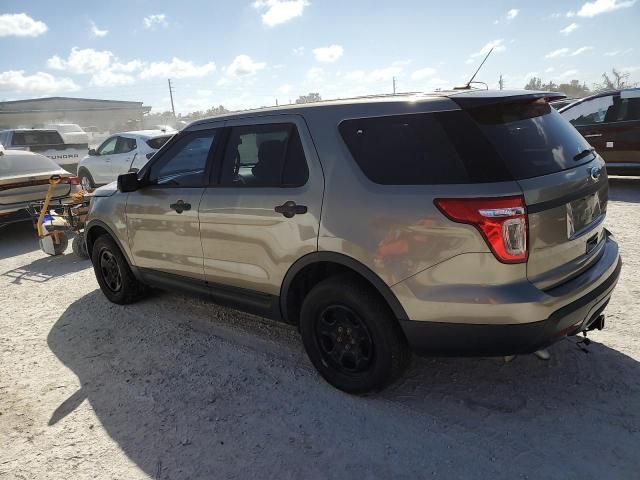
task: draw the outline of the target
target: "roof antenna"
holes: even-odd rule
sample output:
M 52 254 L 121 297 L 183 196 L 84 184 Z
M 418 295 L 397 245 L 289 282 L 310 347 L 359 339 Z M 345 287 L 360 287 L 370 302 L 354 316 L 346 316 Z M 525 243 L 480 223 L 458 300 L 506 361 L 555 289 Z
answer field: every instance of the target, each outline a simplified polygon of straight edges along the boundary
M 482 82 L 474 82 L 474 80 L 476 76 L 494 49 L 494 47 L 492 47 L 484 58 L 483 60 L 473 75 L 470 79 L 465 85 L 461 86 L 454 87 L 454 90 L 463 90 L 470 89 L 472 83 L 484 83 Z

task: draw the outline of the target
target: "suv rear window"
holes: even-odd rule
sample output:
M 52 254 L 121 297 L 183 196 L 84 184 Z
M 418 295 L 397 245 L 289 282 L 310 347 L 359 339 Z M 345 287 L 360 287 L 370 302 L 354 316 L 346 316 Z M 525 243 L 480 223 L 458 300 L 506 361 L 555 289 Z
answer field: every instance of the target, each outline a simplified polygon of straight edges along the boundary
M 64 143 L 60 134 L 56 131 L 29 131 L 25 132 L 14 132 L 12 140 L 12 146 L 28 146 L 49 145 L 60 144 Z
M 165 135 L 167 136 L 162 136 L 148 139 L 146 142 L 149 147 L 156 150 L 160 149 L 172 136 L 173 135 Z
M 470 108 L 466 110 L 477 123 L 507 166 L 515 179 L 523 179 L 550 174 L 575 167 L 593 160 L 593 155 L 582 153 L 591 148 L 589 144 L 565 118 L 545 102 L 539 103 L 535 101 L 525 103 L 521 102 L 497 104 Z
M 377 117 L 346 120 L 340 123 L 339 130 L 352 155 L 366 176 L 375 183 L 387 185 L 414 185 L 482 183 L 510 180 L 511 176 L 491 145 L 476 125 L 464 111 L 441 112 Z

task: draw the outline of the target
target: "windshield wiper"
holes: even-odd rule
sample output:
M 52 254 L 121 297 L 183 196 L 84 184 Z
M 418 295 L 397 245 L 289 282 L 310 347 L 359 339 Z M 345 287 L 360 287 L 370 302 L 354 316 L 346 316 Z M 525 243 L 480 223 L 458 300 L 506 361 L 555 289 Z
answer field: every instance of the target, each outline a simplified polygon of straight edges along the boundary
M 573 158 L 574 161 L 578 161 L 582 159 L 595 152 L 595 149 L 593 148 L 589 148 L 591 149 L 586 149 L 575 155 Z

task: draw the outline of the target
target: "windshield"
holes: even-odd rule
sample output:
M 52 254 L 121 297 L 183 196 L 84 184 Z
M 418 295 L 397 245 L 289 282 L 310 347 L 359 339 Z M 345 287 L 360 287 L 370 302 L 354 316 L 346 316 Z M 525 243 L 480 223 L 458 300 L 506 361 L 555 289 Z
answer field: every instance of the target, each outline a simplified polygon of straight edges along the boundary
M 572 168 L 592 160 L 591 146 L 567 120 L 546 103 L 530 102 L 532 103 L 510 103 L 472 108 L 466 110 L 478 124 L 503 160 L 515 179 L 522 179 L 545 175 Z
M 54 162 L 45 156 L 34 154 L 12 154 L 6 153 L 0 156 L 0 177 L 17 176 L 28 174 L 43 173 L 60 170 L 60 167 Z

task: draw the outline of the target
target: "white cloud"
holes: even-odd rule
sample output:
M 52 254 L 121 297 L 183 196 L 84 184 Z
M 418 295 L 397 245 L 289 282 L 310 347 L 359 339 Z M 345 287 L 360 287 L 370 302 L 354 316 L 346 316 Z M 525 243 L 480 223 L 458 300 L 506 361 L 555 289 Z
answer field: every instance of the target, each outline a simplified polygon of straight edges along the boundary
M 67 59 L 63 59 L 56 55 L 47 60 L 47 66 L 52 69 L 59 70 L 65 70 L 77 74 L 88 74 L 108 69 L 114 56 L 112 52 L 107 50 L 101 51 L 97 51 L 91 48 L 85 49 L 81 49 L 77 47 L 73 47 Z
M 429 77 L 431 77 L 436 73 L 436 69 L 428 67 L 414 71 L 411 75 L 411 79 L 414 80 L 423 80 Z
M 25 13 L 20 13 L 16 14 L 0 14 L 0 37 L 12 36 L 23 37 L 36 37 L 46 32 L 48 28 L 44 22 L 35 20 Z
M 230 65 L 225 68 L 226 72 L 230 75 L 235 77 L 248 76 L 254 75 L 266 66 L 266 63 L 254 61 L 249 55 L 237 55 Z
M 327 63 L 335 62 L 337 60 L 343 55 L 344 51 L 342 46 L 336 44 L 325 47 L 314 48 L 313 52 L 314 56 L 317 61 Z
M 139 60 L 134 60 L 124 63 L 116 62 L 111 65 L 110 69 L 115 72 L 123 72 L 130 73 L 142 69 L 145 65 L 145 63 Z
M 555 58 L 565 56 L 569 53 L 570 49 L 565 47 L 566 48 L 555 49 L 557 50 L 552 51 L 545 55 L 545 58 Z
M 349 72 L 344 75 L 344 78 L 348 80 L 362 82 L 371 83 L 385 81 L 390 81 L 394 76 L 398 76 L 403 70 L 401 66 L 391 66 L 385 68 L 375 69 L 368 71 L 360 70 L 356 70 Z
M 550 16 L 551 19 L 558 19 L 562 17 L 563 15 L 562 13 L 556 12 L 554 14 L 553 12 Z
M 289 84 L 284 84 L 278 88 L 278 93 L 287 94 L 291 92 L 293 87 Z
M 205 89 L 200 89 L 196 91 L 197 96 L 206 97 L 210 96 L 214 93 L 213 90 Z
M 508 11 L 506 15 L 507 20 L 512 20 L 519 14 L 519 10 L 517 9 L 512 9 Z
M 624 67 L 620 68 L 620 71 L 627 73 L 632 73 L 638 71 L 640 71 L 640 66 L 626 66 L 628 67 Z
M 555 69 L 554 67 L 550 67 L 546 69 L 545 72 L 546 73 L 550 73 L 556 70 Z
M 603 54 L 606 56 L 614 56 L 623 55 L 629 53 L 633 51 L 633 48 L 628 48 L 624 50 L 617 50 L 606 52 Z
M 472 53 L 468 59 L 467 59 L 466 63 L 469 64 L 473 63 L 475 58 L 486 55 L 493 49 L 493 52 L 496 53 L 506 50 L 503 39 L 497 39 L 492 41 L 491 41 L 484 45 L 478 52 Z
M 169 62 L 161 61 L 157 62 L 153 62 L 146 64 L 139 74 L 139 78 L 143 79 L 159 77 L 166 78 L 177 78 L 202 77 L 215 71 L 216 67 L 214 61 L 200 65 L 195 64 L 191 61 L 186 61 L 175 57 Z
M 573 32 L 580 27 L 579 26 L 577 23 L 573 22 L 564 28 L 560 30 L 560 34 L 561 33 L 565 35 L 568 35 Z
M 578 70 L 574 69 L 570 69 L 562 73 L 557 76 L 560 79 L 567 79 L 574 76 L 578 73 Z
M 574 11 L 569 11 L 566 13 L 566 17 L 568 18 L 572 18 L 576 16 L 576 12 Z
M 306 0 L 257 0 L 253 3 L 253 7 L 262 13 L 261 17 L 263 24 L 272 27 L 285 23 L 297 17 L 302 16 L 304 10 L 310 3 Z
M 103 30 L 99 29 L 95 22 L 92 19 L 90 22 L 92 35 L 95 37 L 102 37 L 106 36 L 109 32 L 110 31 L 105 29 Z
M 636 0 L 596 0 L 591 2 L 585 2 L 577 13 L 578 16 L 583 17 L 593 17 L 600 14 L 609 12 L 624 8 L 628 8 L 632 6 L 636 3 Z
M 25 75 L 23 70 L 11 70 L 0 73 L 0 91 L 6 91 L 36 94 L 51 94 L 59 92 L 75 91 L 80 88 L 73 80 L 66 78 L 57 78 L 48 73 L 42 72 L 38 72 L 32 75 Z
M 590 51 L 594 49 L 594 47 L 590 46 L 585 46 L 577 49 L 571 53 L 571 56 L 576 56 L 588 51 Z
M 306 76 L 307 79 L 312 81 L 316 81 L 322 79 L 324 75 L 324 71 L 322 68 L 318 67 L 312 67 L 307 71 Z
M 135 78 L 130 75 L 122 73 L 117 73 L 111 70 L 104 70 L 93 74 L 89 83 L 91 86 L 105 87 L 109 87 L 127 85 L 133 84 L 135 82 Z
M 304 54 L 305 48 L 304 46 L 300 46 L 292 49 L 293 54 L 297 56 L 303 56 Z
M 164 27 L 164 28 L 168 27 L 168 22 L 165 14 L 153 14 L 143 18 L 143 24 L 146 29 L 154 29 L 157 27 Z

